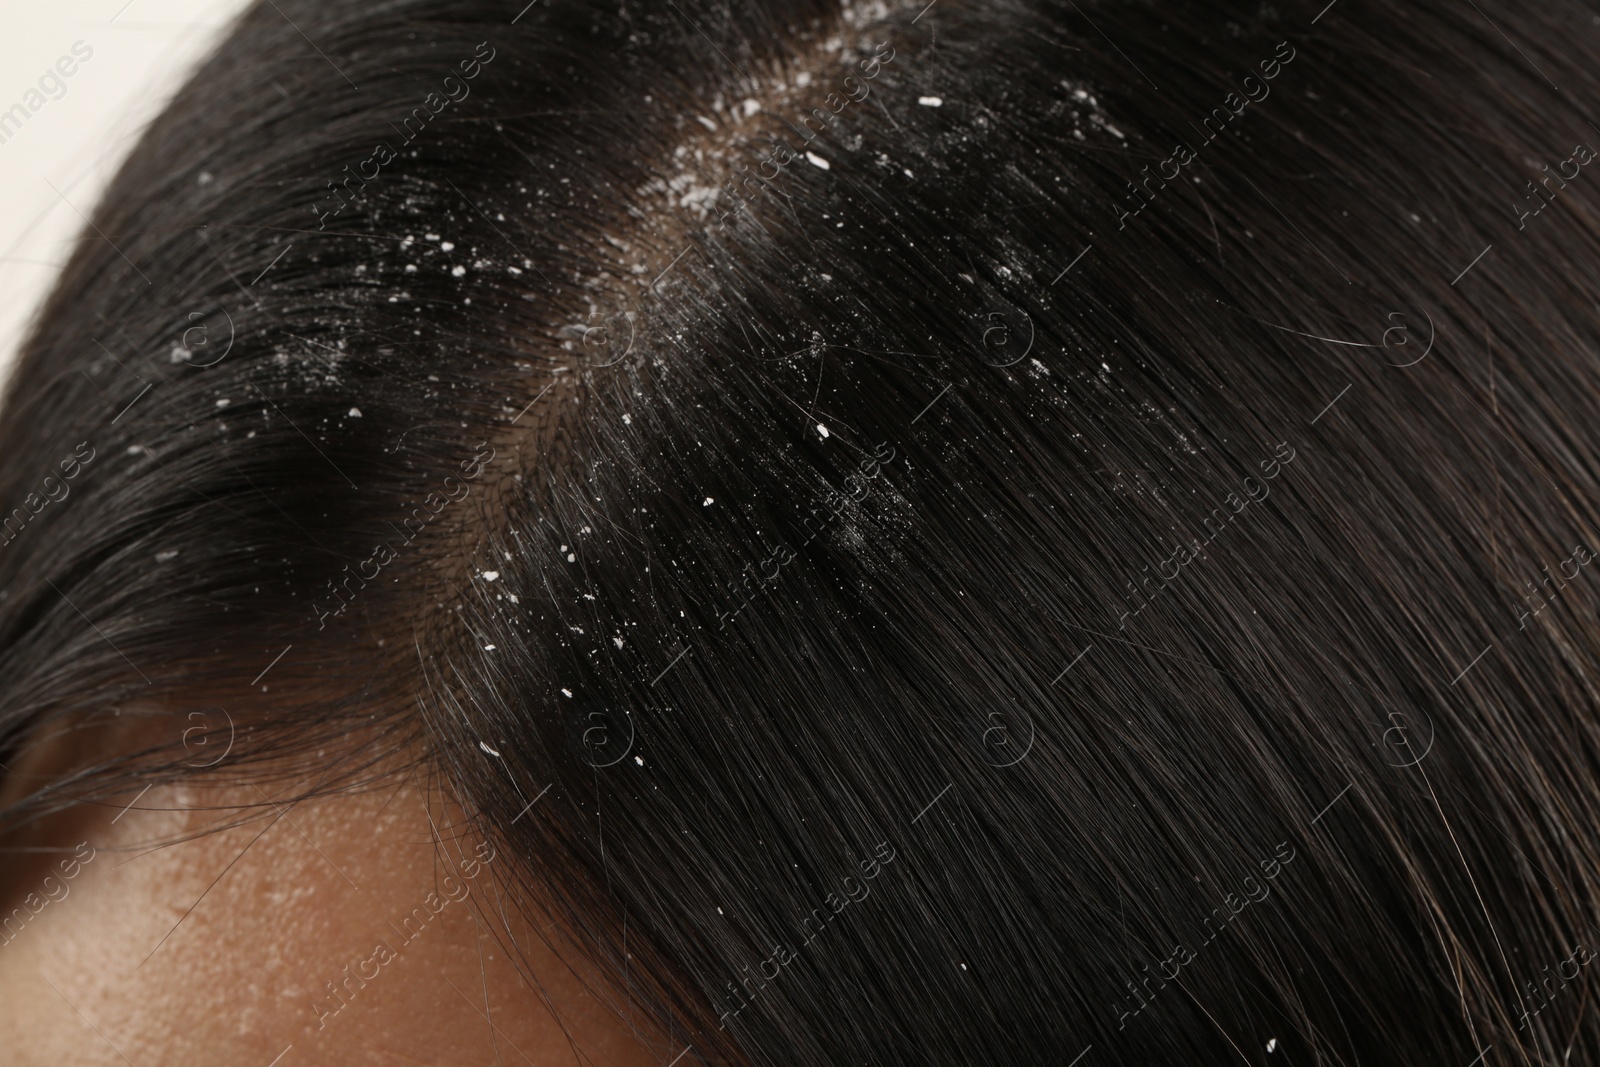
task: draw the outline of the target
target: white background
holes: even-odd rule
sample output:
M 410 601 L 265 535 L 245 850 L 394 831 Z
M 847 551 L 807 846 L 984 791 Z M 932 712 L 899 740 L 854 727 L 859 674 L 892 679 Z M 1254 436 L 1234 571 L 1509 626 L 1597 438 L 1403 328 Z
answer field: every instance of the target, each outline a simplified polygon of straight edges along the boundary
M 0 382 L 8 374 L 23 336 L 73 244 L 87 228 L 80 213 L 87 215 L 143 128 L 161 110 L 199 60 L 209 51 L 248 0 L 1 0 L 6 16 L 0 20 L 0 112 L 22 101 L 25 93 L 80 39 L 94 52 L 66 82 L 67 92 L 58 99 L 49 99 L 0 148 Z

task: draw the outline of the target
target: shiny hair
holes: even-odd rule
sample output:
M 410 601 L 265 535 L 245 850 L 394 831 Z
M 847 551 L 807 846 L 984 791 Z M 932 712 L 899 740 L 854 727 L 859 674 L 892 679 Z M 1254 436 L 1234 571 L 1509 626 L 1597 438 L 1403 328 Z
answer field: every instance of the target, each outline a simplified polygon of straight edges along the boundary
M 25 346 L 0 425 L 0 758 L 12 771 L 10 825 L 80 802 L 124 805 L 143 785 L 200 774 L 293 787 L 293 797 L 368 787 L 405 767 L 435 773 L 507 857 L 494 871 L 560 920 L 564 948 L 593 962 L 689 1063 L 1148 1064 L 1509 1062 L 1599 1056 L 1586 971 L 1600 891 L 1595 552 L 1600 232 L 1591 189 L 1597 91 L 1590 10 L 1576 3 L 1127 4 L 1085 0 L 727 3 L 279 0 L 255 6 L 143 137 L 103 200 Z M 70 769 L 29 753 L 67 735 Z

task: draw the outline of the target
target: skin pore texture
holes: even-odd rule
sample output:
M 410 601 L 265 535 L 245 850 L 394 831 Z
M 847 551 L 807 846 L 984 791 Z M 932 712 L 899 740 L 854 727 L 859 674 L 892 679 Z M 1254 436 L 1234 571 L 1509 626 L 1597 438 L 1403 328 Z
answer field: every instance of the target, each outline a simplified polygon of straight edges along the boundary
M 192 784 L 153 787 L 126 810 L 82 807 L 36 832 L 86 847 L 42 854 L 20 874 L 5 914 L 21 909 L 0 946 L 0 1020 L 8 1065 L 301 1065 L 603 1064 L 630 1067 L 658 1062 L 623 1019 L 598 999 L 524 920 L 495 877 L 506 856 L 461 824 L 459 808 L 410 775 L 388 786 L 287 806 L 271 806 L 256 789 Z M 509 921 L 538 989 L 522 978 L 497 936 Z

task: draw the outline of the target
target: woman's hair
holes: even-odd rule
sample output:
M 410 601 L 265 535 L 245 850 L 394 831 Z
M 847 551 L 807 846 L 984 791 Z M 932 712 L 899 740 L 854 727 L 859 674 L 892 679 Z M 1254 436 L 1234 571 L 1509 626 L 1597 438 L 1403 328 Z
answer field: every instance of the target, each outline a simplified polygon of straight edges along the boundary
M 318 796 L 426 770 L 501 844 L 524 900 L 561 920 L 560 946 L 606 973 L 611 1003 L 650 1020 L 688 1064 L 1108 1064 L 1589 1062 L 1600 1053 L 1587 972 L 1600 898 L 1600 665 L 1596 661 L 1600 240 L 1592 9 L 1576 3 L 1339 0 L 1295 5 L 1018 0 L 599 3 L 588 0 L 270 0 L 253 6 L 134 151 L 101 203 L 23 351 L 0 427 L 0 761 L 13 769 L 52 736 L 83 746 L 72 771 L 11 788 L 10 824 L 200 773 Z

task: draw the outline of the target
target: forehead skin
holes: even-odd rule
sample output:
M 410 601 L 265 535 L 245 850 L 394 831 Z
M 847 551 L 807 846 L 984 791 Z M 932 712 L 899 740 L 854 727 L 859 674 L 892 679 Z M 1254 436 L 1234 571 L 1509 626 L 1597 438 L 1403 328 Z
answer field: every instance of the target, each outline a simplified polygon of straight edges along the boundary
M 629 1024 L 598 1000 L 525 922 L 493 875 L 508 859 L 464 827 L 458 812 L 434 795 L 431 814 L 411 779 L 385 789 L 303 803 L 242 826 L 152 850 L 151 843 L 199 832 L 237 813 L 218 810 L 255 789 L 152 788 L 127 812 L 86 808 L 49 826 L 49 838 L 65 852 L 7 866 L 4 907 L 13 920 L 0 950 L 0 1032 L 10 1066 L 83 1065 L 294 1067 L 349 1065 L 657 1065 L 680 1051 L 657 1036 L 653 1055 Z M 507 917 L 542 994 L 520 975 L 505 950 Z

